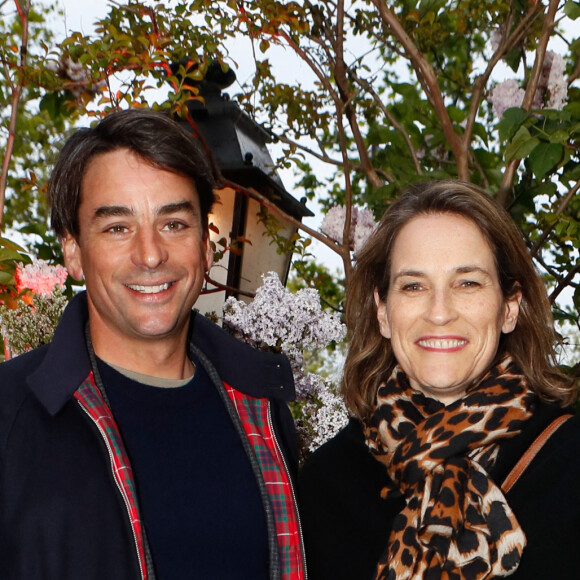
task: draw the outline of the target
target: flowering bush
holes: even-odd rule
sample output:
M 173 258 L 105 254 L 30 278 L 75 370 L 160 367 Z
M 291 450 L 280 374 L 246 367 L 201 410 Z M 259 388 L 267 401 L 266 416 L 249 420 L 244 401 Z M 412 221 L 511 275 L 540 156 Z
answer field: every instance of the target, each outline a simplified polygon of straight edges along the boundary
M 52 266 L 42 260 L 38 260 L 26 265 L 17 263 L 14 276 L 16 289 L 18 293 L 17 298 L 4 303 L 0 308 L 0 329 L 4 342 L 5 359 L 18 355 L 28 350 L 50 342 L 57 324 L 68 300 L 62 290 L 68 274 L 65 268 L 61 266 Z
M 351 249 L 355 254 L 360 251 L 366 241 L 375 228 L 376 224 L 372 210 L 360 208 L 353 206 L 351 212 L 350 238 L 351 242 Z M 342 243 L 343 239 L 344 226 L 346 217 L 346 208 L 343 206 L 334 206 L 328 211 L 321 224 L 321 231 L 338 243 Z
M 333 342 L 343 341 L 347 329 L 336 316 L 322 310 L 318 293 L 315 289 L 302 289 L 293 294 L 284 287 L 275 273 L 271 272 L 263 277 L 263 283 L 252 302 L 248 304 L 230 297 L 224 305 L 224 326 L 240 339 L 256 347 L 286 353 L 291 364 L 297 391 L 297 403 L 293 409 L 297 423 L 303 455 L 314 449 L 344 425 L 347 419 L 347 414 L 336 392 L 336 388 L 331 382 L 317 374 L 308 372 L 304 368 L 304 352 L 324 348 Z

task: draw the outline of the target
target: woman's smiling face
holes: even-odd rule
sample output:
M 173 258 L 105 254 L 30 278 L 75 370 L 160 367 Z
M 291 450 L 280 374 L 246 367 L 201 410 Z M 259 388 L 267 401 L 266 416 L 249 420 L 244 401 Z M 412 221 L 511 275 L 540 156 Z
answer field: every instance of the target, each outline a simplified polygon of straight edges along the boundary
M 392 249 L 388 292 L 385 301 L 381 301 L 376 291 L 377 313 L 381 334 L 390 340 L 394 354 L 399 364 L 408 376 L 413 387 L 447 404 L 463 396 L 467 388 L 489 368 L 496 354 L 501 333 L 509 333 L 515 328 L 521 296 L 519 292 L 507 299 L 503 298 L 493 253 L 486 239 L 474 222 L 460 215 L 438 213 L 418 216 L 409 221 L 398 234 Z

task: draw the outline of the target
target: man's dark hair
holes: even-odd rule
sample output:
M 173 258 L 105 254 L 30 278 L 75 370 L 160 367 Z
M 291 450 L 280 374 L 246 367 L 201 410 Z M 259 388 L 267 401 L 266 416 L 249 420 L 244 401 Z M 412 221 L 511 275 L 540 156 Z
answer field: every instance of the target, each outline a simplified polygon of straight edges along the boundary
M 212 164 L 208 154 L 204 152 L 199 141 L 175 121 L 165 114 L 147 109 L 131 109 L 112 113 L 103 118 L 95 127 L 78 130 L 67 140 L 59 156 L 48 185 L 48 199 L 51 210 L 51 224 L 57 235 L 62 238 L 68 233 L 78 238 L 79 233 L 78 209 L 81 201 L 81 188 L 84 175 L 91 161 L 98 155 L 122 149 L 131 151 L 153 167 L 183 175 L 194 183 L 199 199 L 203 231 L 207 234 L 207 217 L 215 200 Z

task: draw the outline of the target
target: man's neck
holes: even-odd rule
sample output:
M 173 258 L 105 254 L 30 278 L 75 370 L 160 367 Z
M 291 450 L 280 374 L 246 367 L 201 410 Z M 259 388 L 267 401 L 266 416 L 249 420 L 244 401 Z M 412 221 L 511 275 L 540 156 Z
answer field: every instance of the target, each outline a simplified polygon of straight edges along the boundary
M 164 339 L 152 340 L 133 339 L 115 336 L 107 337 L 91 331 L 91 338 L 95 354 L 103 361 L 113 366 L 117 366 L 127 370 L 151 376 L 167 379 L 184 379 L 194 374 L 194 366 L 187 354 L 186 345 L 186 335 L 179 340 L 174 338 L 170 340 Z

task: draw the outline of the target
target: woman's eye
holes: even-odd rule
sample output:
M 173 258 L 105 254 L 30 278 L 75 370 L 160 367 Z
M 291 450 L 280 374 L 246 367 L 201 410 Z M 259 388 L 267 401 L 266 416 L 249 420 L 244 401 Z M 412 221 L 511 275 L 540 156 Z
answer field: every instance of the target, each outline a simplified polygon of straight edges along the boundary
M 461 286 L 467 288 L 473 288 L 481 286 L 481 285 L 479 282 L 472 280 L 461 281 Z
M 403 285 L 402 289 L 404 290 L 402 291 L 412 292 L 419 291 L 423 288 L 422 287 L 419 283 L 414 282 L 412 283 L 408 283 Z

